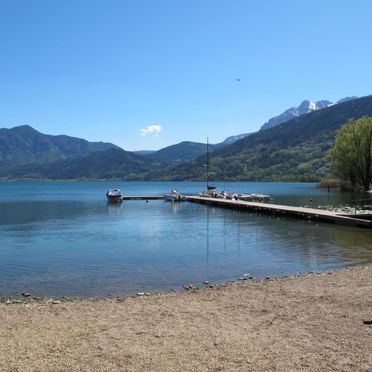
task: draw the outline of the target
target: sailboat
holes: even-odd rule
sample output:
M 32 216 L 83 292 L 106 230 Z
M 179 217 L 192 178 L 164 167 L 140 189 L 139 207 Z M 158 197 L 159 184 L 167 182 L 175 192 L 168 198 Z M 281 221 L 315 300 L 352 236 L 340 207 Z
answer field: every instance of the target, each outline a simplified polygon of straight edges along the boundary
M 207 153 L 206 151 L 207 162 L 206 167 L 207 165 L 206 180 L 206 189 L 204 190 L 200 193 L 199 194 L 200 197 L 215 197 L 219 194 L 216 191 L 216 187 L 214 186 L 209 185 L 209 140 L 207 137 Z

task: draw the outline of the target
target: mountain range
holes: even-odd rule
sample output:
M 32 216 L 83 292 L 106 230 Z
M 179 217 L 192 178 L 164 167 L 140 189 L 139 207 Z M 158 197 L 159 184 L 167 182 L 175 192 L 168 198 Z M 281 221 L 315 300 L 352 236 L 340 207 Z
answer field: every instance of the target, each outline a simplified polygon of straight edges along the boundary
M 52 136 L 43 134 L 28 126 L 23 126 L 10 129 L 0 129 L 0 178 L 65 179 L 116 179 L 139 180 L 190 180 L 205 179 L 205 144 L 185 141 L 154 152 L 140 152 L 134 153 L 123 150 L 113 144 L 100 142 L 89 142 L 85 140 L 67 136 Z M 372 96 L 355 99 L 345 99 L 335 105 L 324 100 L 319 103 L 304 101 L 296 110 L 292 110 L 294 117 L 287 121 L 248 135 L 233 136 L 216 145 L 210 145 L 211 175 L 216 179 L 275 179 L 315 180 L 329 173 L 329 165 L 325 155 L 333 142 L 337 129 L 352 118 L 356 119 L 363 116 L 372 116 Z
M 372 96 L 346 101 L 296 117 L 286 122 L 268 129 L 259 131 L 228 145 L 215 149 L 210 155 L 210 178 L 216 180 L 250 180 L 317 181 L 331 173 L 329 162 L 326 155 L 333 144 L 337 130 L 351 119 L 356 119 L 366 116 L 372 116 Z M 159 171 L 154 169 L 146 175 L 149 179 L 160 180 L 200 180 L 205 179 L 205 155 L 186 163 L 181 166 L 173 165 Z
M 82 180 L 95 179 L 125 179 L 123 180 L 137 179 L 139 175 L 151 169 L 152 163 L 150 159 L 118 148 L 112 148 L 108 150 L 90 153 L 88 155 L 70 159 L 61 160 L 44 164 L 29 164 L 12 168 L 12 169 L 2 173 L 0 171 L 0 177 L 9 177 L 13 179 L 51 179 L 55 180 L 60 179 L 78 179 Z
M 281 124 L 290 120 L 296 117 L 298 117 L 314 111 L 328 107 L 337 104 L 345 102 L 356 99 L 358 97 L 346 97 L 334 103 L 330 101 L 326 100 L 316 101 L 305 100 L 301 102 L 299 106 L 295 106 L 288 109 L 281 114 L 272 118 L 261 127 L 261 130 L 268 129 Z
M 351 97 L 346 97 L 341 99 L 336 102 L 332 102 L 328 100 L 313 101 L 307 100 L 302 101 L 299 106 L 294 106 L 286 110 L 280 114 L 271 118 L 265 123 L 260 127 L 260 130 L 268 129 L 286 122 L 296 117 L 304 115 L 308 113 L 334 105 L 356 99 L 356 95 Z M 233 143 L 252 134 L 253 133 L 247 133 L 233 136 L 231 136 L 225 139 L 220 145 L 232 144 Z
M 346 100 L 322 109 L 314 110 L 306 114 L 299 116 L 279 125 L 258 132 L 242 139 L 228 146 L 215 150 L 211 155 L 211 168 L 215 173 L 216 180 L 225 178 L 236 179 L 237 175 L 241 179 L 291 180 L 316 181 L 331 174 L 330 165 L 326 155 L 333 144 L 337 130 L 351 119 L 356 119 L 366 116 L 372 116 L 372 95 L 356 99 Z
M 64 159 L 73 158 L 90 154 L 99 151 L 103 151 L 119 147 L 111 143 L 97 142 L 89 142 L 83 139 L 62 135 L 55 136 L 42 134 L 28 125 L 24 125 L 9 129 L 0 129 L 0 170 L 3 171 L 12 167 L 31 163 L 40 164 L 44 164 Z

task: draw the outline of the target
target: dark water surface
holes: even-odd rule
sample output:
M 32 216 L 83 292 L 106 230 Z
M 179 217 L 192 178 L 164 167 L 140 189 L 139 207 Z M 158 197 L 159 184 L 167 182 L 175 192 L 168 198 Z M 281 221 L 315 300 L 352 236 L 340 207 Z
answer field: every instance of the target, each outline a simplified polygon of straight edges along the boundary
M 246 273 L 259 277 L 318 270 L 372 262 L 372 231 L 323 223 L 307 222 L 216 208 L 190 203 L 173 204 L 165 201 L 128 201 L 118 205 L 108 205 L 104 194 L 110 187 L 120 187 L 127 195 L 149 195 L 166 193 L 175 185 L 185 194 L 197 193 L 203 189 L 204 183 L 122 183 L 88 182 L 84 183 L 10 182 L 0 184 L 0 296 L 16 296 L 25 291 L 40 296 L 105 296 L 143 291 L 178 289 L 184 284 L 191 283 L 201 285 L 202 281 L 219 282 L 237 278 Z M 246 193 L 259 192 L 271 194 L 277 203 L 293 205 L 342 205 L 366 196 L 346 194 L 317 188 L 315 184 L 283 183 L 242 183 L 226 183 L 227 190 Z M 215 185 L 223 189 L 224 183 Z

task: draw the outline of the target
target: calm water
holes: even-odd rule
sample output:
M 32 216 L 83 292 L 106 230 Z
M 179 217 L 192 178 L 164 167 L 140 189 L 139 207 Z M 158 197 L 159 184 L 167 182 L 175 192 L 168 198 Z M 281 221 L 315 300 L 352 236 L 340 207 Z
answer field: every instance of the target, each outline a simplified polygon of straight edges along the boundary
M 129 201 L 116 206 L 106 203 L 105 193 L 109 187 L 119 187 L 128 195 L 164 194 L 176 185 L 184 194 L 202 191 L 204 183 L 74 183 L 10 182 L 0 184 L 0 296 L 16 296 L 25 291 L 41 296 L 104 296 L 145 291 L 180 289 L 183 284 L 192 283 L 200 286 L 202 281 L 219 282 L 238 278 L 246 272 L 258 277 L 308 271 L 316 271 L 353 264 L 372 262 L 372 231 L 322 223 L 306 222 L 215 208 L 189 203 L 174 204 L 163 201 Z M 363 195 L 342 194 L 317 188 L 315 184 L 247 183 L 226 183 L 226 189 L 236 192 L 261 192 L 271 194 L 277 203 L 296 205 L 342 205 L 353 199 L 361 199 Z M 223 183 L 215 185 L 225 187 Z

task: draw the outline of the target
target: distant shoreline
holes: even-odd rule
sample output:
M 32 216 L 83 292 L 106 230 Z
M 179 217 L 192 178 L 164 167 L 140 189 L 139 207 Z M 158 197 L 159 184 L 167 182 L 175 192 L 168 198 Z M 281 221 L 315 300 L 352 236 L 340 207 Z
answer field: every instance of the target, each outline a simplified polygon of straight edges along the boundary
M 205 179 L 197 180 L 142 180 L 135 180 L 113 179 L 47 179 L 49 178 L 43 179 L 1 179 L 0 177 L 0 182 L 26 182 L 30 181 L 35 182 L 72 182 L 122 182 L 134 183 L 136 182 L 167 183 L 205 183 Z M 221 180 L 215 180 L 210 183 L 304 183 L 319 184 L 320 186 L 320 181 L 272 181 L 264 180 L 260 181 L 252 180 L 231 180 L 227 181 Z

